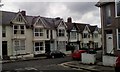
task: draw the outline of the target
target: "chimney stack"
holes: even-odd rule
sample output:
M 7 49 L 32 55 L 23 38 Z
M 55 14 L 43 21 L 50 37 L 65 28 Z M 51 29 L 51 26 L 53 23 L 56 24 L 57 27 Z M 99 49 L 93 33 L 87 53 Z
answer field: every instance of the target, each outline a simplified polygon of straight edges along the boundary
M 72 18 L 70 17 L 68 17 L 67 21 L 68 23 L 72 23 Z
M 26 11 L 21 11 L 21 14 L 24 16 L 26 16 Z

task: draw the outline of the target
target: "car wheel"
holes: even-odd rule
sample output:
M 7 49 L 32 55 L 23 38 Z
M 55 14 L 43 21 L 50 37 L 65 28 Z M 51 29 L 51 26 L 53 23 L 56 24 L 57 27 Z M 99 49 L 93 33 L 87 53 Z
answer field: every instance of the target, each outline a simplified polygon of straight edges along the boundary
M 54 54 L 52 57 L 53 58 L 55 58 Z

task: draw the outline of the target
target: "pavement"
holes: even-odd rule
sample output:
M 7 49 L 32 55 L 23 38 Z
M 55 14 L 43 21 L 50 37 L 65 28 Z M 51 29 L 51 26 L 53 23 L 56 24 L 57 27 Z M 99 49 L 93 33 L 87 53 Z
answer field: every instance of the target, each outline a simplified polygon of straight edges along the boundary
M 94 65 L 90 64 L 84 64 L 80 62 L 82 61 L 69 61 L 71 62 L 62 63 L 61 65 L 63 66 L 72 68 L 78 70 L 82 70 L 80 69 L 86 70 L 92 72 L 115 72 L 114 69 L 114 67 L 106 66 L 104 66 L 99 63 Z
M 17 59 L 5 60 L 0 60 L 0 64 L 9 63 L 15 62 L 26 61 L 35 60 L 39 60 L 46 59 L 46 57 L 44 56 L 42 57 L 33 57 L 25 58 Z
M 88 64 L 84 64 L 80 61 L 69 61 L 71 62 L 67 62 L 59 64 L 60 65 L 65 67 L 69 67 L 77 70 L 81 70 L 81 69 L 92 72 L 115 72 L 114 69 L 114 67 L 107 66 L 103 66 L 101 62 L 99 63 L 94 64 L 96 65 Z M 46 59 L 46 57 L 34 57 L 30 58 L 26 58 L 13 60 L 5 60 L 1 61 L 0 59 L 0 64 L 6 63 L 10 63 L 15 62 L 24 61 L 37 60 Z

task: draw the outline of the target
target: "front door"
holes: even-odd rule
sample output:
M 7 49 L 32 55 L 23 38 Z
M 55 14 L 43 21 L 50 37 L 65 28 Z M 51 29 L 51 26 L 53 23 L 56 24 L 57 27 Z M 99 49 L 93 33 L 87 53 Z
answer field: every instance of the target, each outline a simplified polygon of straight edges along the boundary
M 7 41 L 2 41 L 2 51 L 3 59 L 6 55 L 7 57 Z
M 109 53 L 113 54 L 114 50 L 113 49 L 113 34 L 106 34 L 106 42 L 107 50 L 106 48 L 107 52 L 108 53 Z
M 49 52 L 50 50 L 50 41 L 46 41 L 45 44 L 45 52 Z

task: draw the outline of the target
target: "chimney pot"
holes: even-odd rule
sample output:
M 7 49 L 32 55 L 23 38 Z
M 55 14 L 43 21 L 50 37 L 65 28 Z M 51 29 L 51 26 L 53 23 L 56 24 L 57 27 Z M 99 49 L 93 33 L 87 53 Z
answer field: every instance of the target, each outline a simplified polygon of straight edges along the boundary
M 24 16 L 26 16 L 26 11 L 21 11 L 21 14 Z
M 72 23 L 72 18 L 70 17 L 68 17 L 67 21 L 68 23 Z

